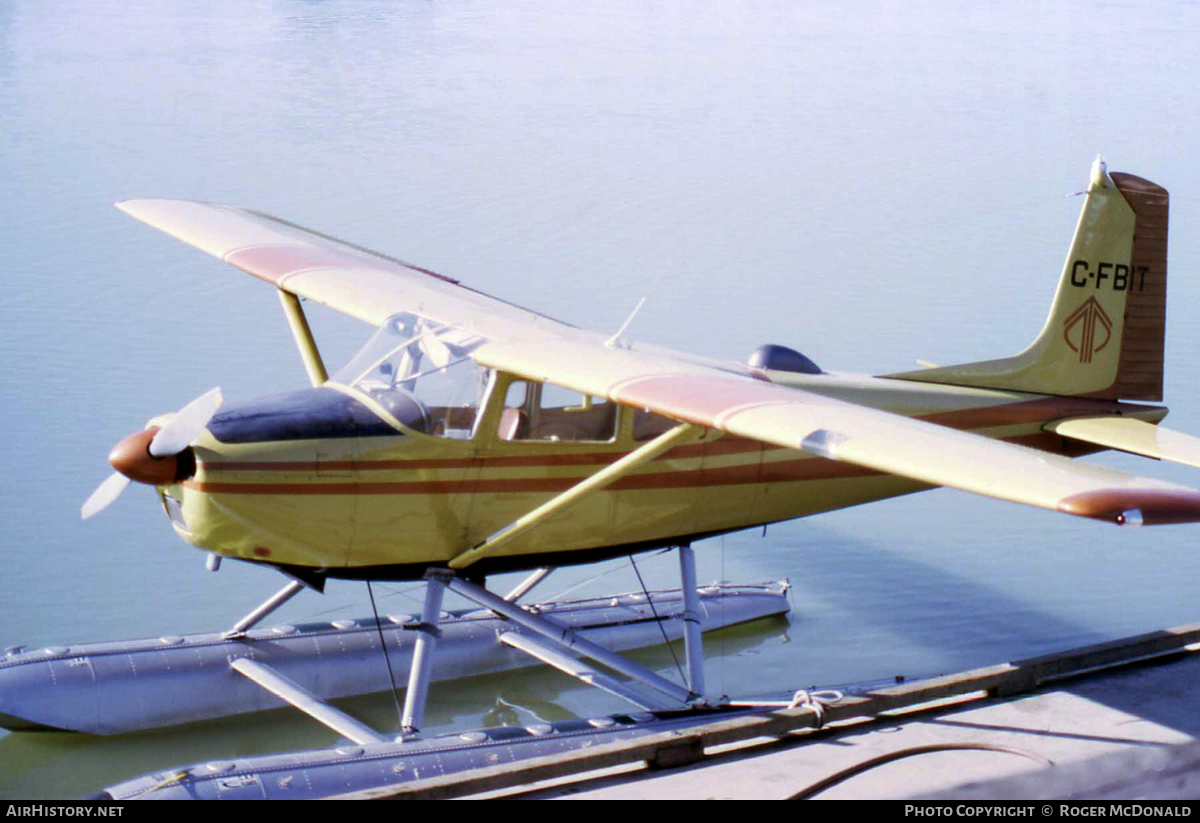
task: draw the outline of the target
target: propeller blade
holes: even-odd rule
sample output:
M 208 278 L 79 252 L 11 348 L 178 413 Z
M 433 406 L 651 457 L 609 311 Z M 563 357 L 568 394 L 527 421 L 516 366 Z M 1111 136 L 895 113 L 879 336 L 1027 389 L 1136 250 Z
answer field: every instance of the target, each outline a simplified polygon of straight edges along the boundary
M 204 429 L 221 404 L 223 398 L 219 386 L 195 399 L 181 410 L 164 426 L 155 435 L 147 449 L 153 457 L 162 457 L 177 454 L 185 449 Z
M 113 473 L 90 495 L 81 508 L 81 519 L 86 520 L 98 513 L 114 502 L 131 482 L 128 478 L 119 473 Z

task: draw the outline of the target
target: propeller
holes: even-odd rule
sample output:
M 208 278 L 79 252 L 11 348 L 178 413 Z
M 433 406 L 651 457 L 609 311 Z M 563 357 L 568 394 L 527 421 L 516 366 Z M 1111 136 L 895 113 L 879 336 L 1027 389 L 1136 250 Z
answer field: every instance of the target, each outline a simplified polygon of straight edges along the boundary
M 119 497 L 132 481 L 120 473 L 114 472 L 88 497 L 81 508 L 81 519 L 86 520 L 103 510 Z
M 186 405 L 162 427 L 152 427 L 129 436 L 118 443 L 109 454 L 109 462 L 117 471 L 111 475 L 90 495 L 81 508 L 81 519 L 88 519 L 104 509 L 117 499 L 133 480 L 157 486 L 175 482 L 178 465 L 177 456 L 186 450 L 192 441 L 202 433 L 222 402 L 220 388 L 214 388 Z
M 177 454 L 187 447 L 202 432 L 221 404 L 223 399 L 219 386 L 195 399 L 184 407 L 165 425 L 155 434 L 148 447 L 149 455 L 159 458 Z

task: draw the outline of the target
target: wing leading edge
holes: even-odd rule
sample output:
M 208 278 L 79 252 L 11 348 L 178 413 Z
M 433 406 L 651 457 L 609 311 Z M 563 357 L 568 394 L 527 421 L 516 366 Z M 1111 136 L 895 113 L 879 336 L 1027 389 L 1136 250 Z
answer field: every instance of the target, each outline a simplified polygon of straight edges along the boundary
M 490 339 L 505 339 L 536 326 L 548 334 L 569 334 L 575 331 L 570 326 L 471 289 L 457 280 L 258 212 L 202 202 L 162 199 L 142 199 L 117 202 L 117 207 L 134 218 L 294 295 L 312 300 L 373 325 L 381 326 L 388 317 L 405 311 L 472 331 Z
M 1121 524 L 1200 522 L 1200 492 L 1177 484 L 1137 476 L 887 412 L 633 350 L 614 349 L 575 341 L 557 341 L 553 347 L 532 341 L 487 344 L 473 355 L 481 364 L 678 419 L 776 445 L 921 481 L 1038 507 Z

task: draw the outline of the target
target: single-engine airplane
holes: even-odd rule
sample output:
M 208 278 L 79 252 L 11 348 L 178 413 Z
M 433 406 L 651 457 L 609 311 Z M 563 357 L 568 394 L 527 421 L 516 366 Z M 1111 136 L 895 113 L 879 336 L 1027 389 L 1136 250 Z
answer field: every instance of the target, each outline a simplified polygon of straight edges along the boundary
M 177 199 L 118 202 L 124 212 L 276 286 L 313 387 L 222 409 L 215 391 L 117 444 L 109 458 L 117 473 L 84 505 L 84 518 L 109 504 L 131 480 L 154 486 L 176 532 L 187 542 L 220 556 L 269 565 L 318 588 L 325 578 L 479 580 L 488 574 L 593 561 L 944 486 L 1127 526 L 1200 521 L 1200 491 L 1069 459 L 1109 448 L 1200 467 L 1200 440 L 1160 427 L 1166 286 L 1168 192 L 1135 175 L 1109 172 L 1098 157 L 1045 327 L 1027 349 L 1011 357 L 881 376 L 831 374 L 788 347 L 764 345 L 744 363 L 715 362 L 585 331 L 499 300 L 447 277 L 256 212 Z M 329 377 L 300 305 L 302 298 L 315 301 L 378 327 L 365 348 Z

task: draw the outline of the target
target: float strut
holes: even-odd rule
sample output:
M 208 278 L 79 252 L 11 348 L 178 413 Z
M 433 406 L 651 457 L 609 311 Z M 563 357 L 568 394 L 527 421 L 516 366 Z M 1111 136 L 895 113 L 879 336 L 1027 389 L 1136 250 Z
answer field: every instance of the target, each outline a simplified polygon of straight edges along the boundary
M 273 612 L 297 594 L 304 588 L 303 584 L 297 581 L 291 581 L 285 586 L 240 620 L 221 636 L 225 639 L 231 639 L 244 636 L 247 630 L 257 624 L 268 615 Z
M 705 692 L 703 646 L 702 642 L 701 615 L 702 607 L 697 589 L 695 560 L 693 550 L 689 544 L 679 545 L 679 555 L 681 579 L 681 587 L 684 603 L 683 613 L 685 650 L 688 673 L 688 686 L 693 698 L 703 698 Z
M 567 627 L 547 617 L 534 614 L 484 589 L 445 572 L 431 572 L 441 577 L 446 587 L 530 631 L 537 633 L 568 654 L 581 654 L 599 662 L 664 694 L 681 704 L 688 705 L 694 696 L 689 691 L 597 644 L 582 637 Z
M 432 669 L 433 657 L 440 632 L 437 626 L 445 590 L 444 582 L 437 576 L 428 576 L 421 621 L 416 628 L 419 633 L 415 645 L 401 721 L 402 731 L 406 736 L 416 734 L 422 726 Z
M 504 598 L 505 601 L 514 603 L 518 601 L 533 588 L 541 582 L 555 570 L 551 567 L 541 567 L 533 572 L 517 586 L 510 591 Z

